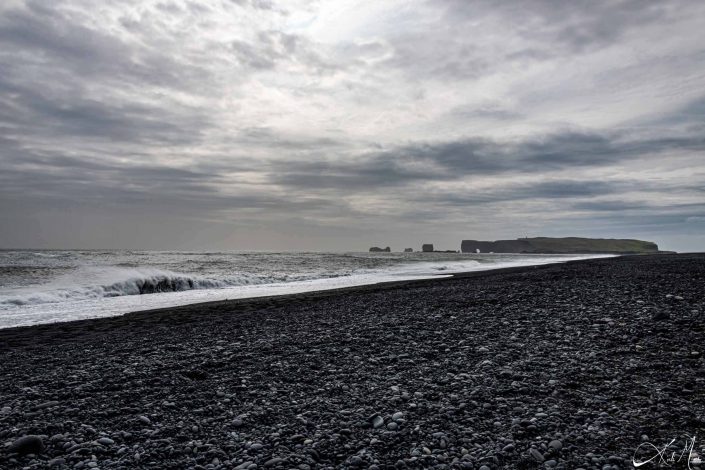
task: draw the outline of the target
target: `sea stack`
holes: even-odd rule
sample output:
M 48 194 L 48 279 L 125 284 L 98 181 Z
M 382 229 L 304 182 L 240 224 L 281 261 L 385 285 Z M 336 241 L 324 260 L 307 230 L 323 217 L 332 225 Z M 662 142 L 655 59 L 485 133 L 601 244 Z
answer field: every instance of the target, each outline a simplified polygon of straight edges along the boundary
M 404 251 L 406 253 L 412 253 L 414 251 L 413 248 L 405 248 Z
M 384 248 L 377 247 L 375 246 L 376 247 L 371 247 L 369 250 L 369 252 L 391 252 L 391 248 L 388 246 Z
M 423 244 L 422 247 L 422 252 L 432 252 L 434 251 L 434 247 L 433 244 Z

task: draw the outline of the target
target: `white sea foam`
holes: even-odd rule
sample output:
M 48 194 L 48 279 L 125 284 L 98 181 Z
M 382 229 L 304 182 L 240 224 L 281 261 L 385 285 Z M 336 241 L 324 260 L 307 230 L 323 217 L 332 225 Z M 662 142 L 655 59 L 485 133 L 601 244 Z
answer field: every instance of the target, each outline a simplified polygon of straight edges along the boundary
M 34 287 L 16 289 L 0 296 L 0 304 L 18 305 L 27 305 L 96 299 L 125 296 L 153 294 L 203 289 L 214 289 L 255 284 L 263 284 L 281 281 L 275 277 L 264 277 L 243 273 L 221 279 L 202 277 L 152 268 L 130 268 L 109 267 L 101 269 L 85 268 L 85 272 L 73 273 L 71 278 L 60 278 L 40 288 Z M 90 279 L 94 284 L 71 286 L 65 285 L 83 279 Z

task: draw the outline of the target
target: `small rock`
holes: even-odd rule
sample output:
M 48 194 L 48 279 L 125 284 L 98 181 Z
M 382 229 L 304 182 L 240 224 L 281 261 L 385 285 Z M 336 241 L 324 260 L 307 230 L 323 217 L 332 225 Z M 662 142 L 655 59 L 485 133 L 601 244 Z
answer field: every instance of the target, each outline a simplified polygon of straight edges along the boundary
M 115 441 L 111 439 L 106 437 L 103 437 L 99 439 L 98 438 L 97 442 L 102 445 L 109 446 L 115 444 Z
M 372 424 L 373 428 L 377 429 L 384 425 L 384 420 L 381 416 L 377 415 L 372 420 Z
M 35 435 L 26 435 L 14 441 L 9 448 L 9 452 L 13 452 L 21 454 L 39 454 L 43 452 L 45 448 L 44 444 L 41 438 Z
M 393 431 L 397 430 L 398 428 L 398 424 L 395 422 L 391 422 L 387 424 L 387 429 Z
M 551 448 L 557 451 L 559 451 L 562 449 L 563 445 L 561 441 L 559 440 L 553 440 L 547 445 Z
M 536 449 L 535 448 L 531 448 L 530 450 L 530 454 L 533 459 L 540 463 L 544 462 L 545 459 L 542 453 Z
M 151 424 L 151 420 L 147 417 L 143 415 L 139 415 L 141 416 L 138 416 L 138 420 L 144 424 L 148 425 Z
M 655 312 L 652 316 L 652 320 L 658 321 L 670 319 L 670 313 L 666 311 L 660 310 Z

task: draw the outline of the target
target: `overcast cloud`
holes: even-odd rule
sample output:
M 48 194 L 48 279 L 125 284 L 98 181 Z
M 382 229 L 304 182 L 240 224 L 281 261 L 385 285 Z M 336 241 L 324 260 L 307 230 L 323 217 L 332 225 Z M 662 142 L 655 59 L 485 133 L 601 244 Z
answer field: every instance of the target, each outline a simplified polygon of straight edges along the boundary
M 419 247 L 422 241 L 457 249 L 462 238 L 513 238 L 526 235 L 624 237 L 654 240 L 664 249 L 705 251 L 705 3 L 689 1 L 491 1 L 487 0 L 375 1 L 161 0 L 155 1 L 5 0 L 0 11 L 0 247 L 75 248 L 365 250 L 370 246 Z

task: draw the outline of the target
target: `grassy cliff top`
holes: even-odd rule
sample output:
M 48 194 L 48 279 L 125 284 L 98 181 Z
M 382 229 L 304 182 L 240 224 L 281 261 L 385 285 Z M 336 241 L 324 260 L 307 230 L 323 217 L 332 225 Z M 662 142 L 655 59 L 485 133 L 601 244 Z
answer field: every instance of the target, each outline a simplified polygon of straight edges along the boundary
M 627 253 L 658 252 L 658 247 L 654 242 L 631 239 L 606 239 L 571 237 L 560 238 L 542 237 L 536 237 L 534 238 L 520 239 L 528 242 L 536 251 L 568 252 L 572 251 L 607 252 L 623 252 Z

